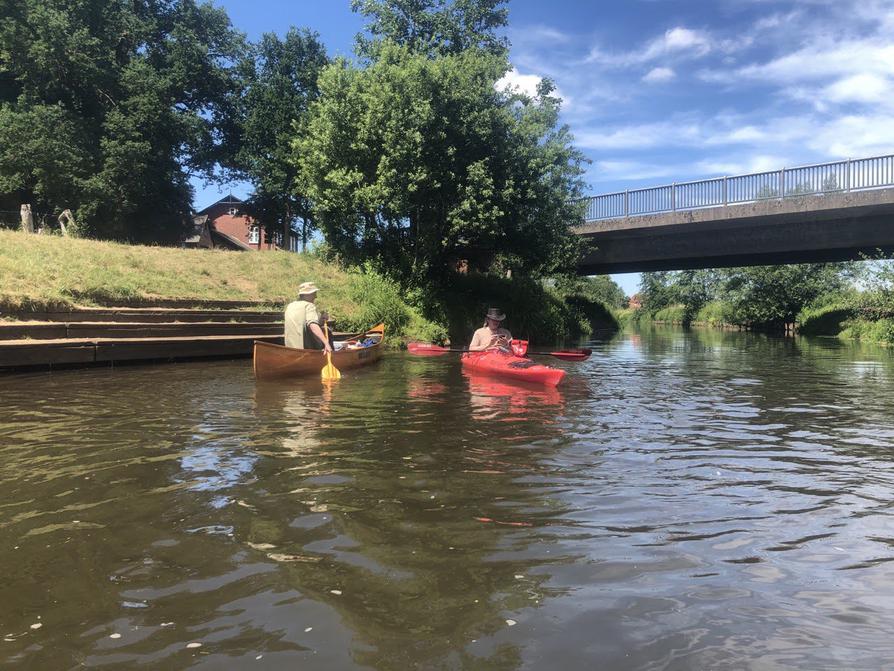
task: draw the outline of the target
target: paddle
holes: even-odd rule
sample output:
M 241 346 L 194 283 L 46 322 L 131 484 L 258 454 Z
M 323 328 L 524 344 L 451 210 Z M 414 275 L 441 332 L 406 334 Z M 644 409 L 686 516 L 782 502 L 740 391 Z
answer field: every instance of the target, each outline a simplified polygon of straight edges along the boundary
M 332 364 L 331 351 L 327 351 L 326 355 L 327 363 L 323 368 L 321 372 L 321 380 L 326 381 L 337 380 L 341 378 L 341 372 Z M 324 334 L 327 344 L 329 340 L 328 331 L 328 324 L 324 322 Z
M 428 343 L 412 342 L 408 344 L 408 350 L 411 354 L 421 356 L 436 356 L 449 353 L 464 353 L 470 351 L 467 349 L 449 348 L 443 347 Z M 528 354 L 550 356 L 568 361 L 582 361 L 588 359 L 592 351 L 588 349 L 577 349 L 575 350 L 564 350 L 549 352 L 528 352 Z

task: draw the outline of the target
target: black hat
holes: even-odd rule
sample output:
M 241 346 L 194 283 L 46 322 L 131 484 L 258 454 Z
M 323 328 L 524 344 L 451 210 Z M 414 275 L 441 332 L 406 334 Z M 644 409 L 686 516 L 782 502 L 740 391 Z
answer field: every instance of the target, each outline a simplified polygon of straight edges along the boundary
M 487 310 L 486 318 L 498 321 L 502 321 L 506 319 L 506 315 L 498 308 L 492 307 Z

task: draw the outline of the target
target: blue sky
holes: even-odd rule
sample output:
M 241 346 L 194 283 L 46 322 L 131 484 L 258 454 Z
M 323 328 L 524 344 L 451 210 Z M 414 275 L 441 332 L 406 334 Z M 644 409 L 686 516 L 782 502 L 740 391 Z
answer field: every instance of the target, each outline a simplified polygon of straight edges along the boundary
M 636 0 L 588 2 L 577 0 L 510 0 L 509 32 L 513 69 L 505 81 L 523 88 L 533 88 L 541 76 L 553 79 L 563 99 L 563 119 L 571 128 L 579 148 L 591 159 L 586 178 L 592 194 L 705 177 L 745 173 L 837 159 L 894 152 L 894 0 L 827 1 L 821 0 Z M 354 38 L 364 21 L 350 11 L 350 0 L 217 0 L 228 12 L 234 25 L 254 39 L 264 32 L 284 33 L 292 24 L 317 30 L 331 55 L 350 55 Z M 219 198 L 219 188 L 196 185 L 199 208 Z M 636 291 L 637 275 L 615 276 L 627 293 Z M 233 193 L 245 195 L 246 185 L 233 185 Z

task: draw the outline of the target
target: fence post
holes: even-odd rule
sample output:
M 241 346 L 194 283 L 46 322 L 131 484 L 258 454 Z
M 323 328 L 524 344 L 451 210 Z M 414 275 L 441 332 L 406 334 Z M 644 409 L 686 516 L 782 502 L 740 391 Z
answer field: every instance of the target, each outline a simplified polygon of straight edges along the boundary
M 848 157 L 846 164 L 846 177 L 845 175 L 846 183 L 846 191 L 849 192 L 851 191 L 851 169 L 852 159 Z
M 672 211 L 676 211 L 676 200 L 675 195 L 676 189 L 676 185 L 675 181 L 672 185 L 671 198 L 671 209 Z
M 785 196 L 785 168 L 780 169 L 779 188 L 780 199 L 783 199 Z
M 624 197 L 624 215 L 625 217 L 629 217 L 629 190 L 625 190 Z
M 30 204 L 21 204 L 20 209 L 21 229 L 27 233 L 34 233 L 34 220 L 32 210 Z
M 728 192 L 727 181 L 728 177 L 724 176 L 722 182 L 722 190 L 723 204 L 725 207 L 728 203 Z

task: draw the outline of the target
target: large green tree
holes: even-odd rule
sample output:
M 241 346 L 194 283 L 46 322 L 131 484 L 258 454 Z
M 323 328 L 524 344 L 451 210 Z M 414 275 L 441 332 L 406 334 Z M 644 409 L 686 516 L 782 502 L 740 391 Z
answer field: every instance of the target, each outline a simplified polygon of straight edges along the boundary
M 310 102 L 318 96 L 317 80 L 320 72 L 329 61 L 317 33 L 291 28 L 282 39 L 273 33 L 264 34 L 247 61 L 242 140 L 236 159 L 238 166 L 255 187 L 249 202 L 249 210 L 271 231 L 281 231 L 286 244 L 294 226 L 300 219 L 302 244 L 306 245 L 311 226 L 309 202 L 296 187 L 297 163 L 292 160 L 291 142 Z
M 509 42 L 496 32 L 507 25 L 508 13 L 505 0 L 351 0 L 352 9 L 368 18 L 367 35 L 358 35 L 357 42 L 358 51 L 361 55 L 374 56 L 383 40 L 405 45 L 415 52 L 433 55 L 457 54 L 469 49 L 479 49 L 495 55 L 506 54 Z
M 451 38 L 432 51 L 430 38 L 417 40 L 409 29 L 383 27 L 381 11 L 372 23 L 373 35 L 381 34 L 363 67 L 339 59 L 320 74 L 320 98 L 312 104 L 308 121 L 295 145 L 296 161 L 301 166 L 300 181 L 330 246 L 344 259 L 353 262 L 370 260 L 406 281 L 421 283 L 441 278 L 460 262 L 475 270 L 515 271 L 537 275 L 569 268 L 576 260 L 580 245 L 569 227 L 581 220 L 582 156 L 572 145 L 571 134 L 558 120 L 560 102 L 547 80 L 533 98 L 516 91 L 497 90 L 496 83 L 510 67 L 503 50 L 484 48 L 492 34 L 492 22 L 486 22 L 478 38 L 464 37 L 455 50 Z M 368 8 L 421 6 L 413 15 L 413 26 L 434 20 L 447 3 L 421 2 L 362 3 Z M 485 8 L 503 3 L 471 1 L 452 5 Z
M 806 264 L 736 268 L 724 271 L 722 298 L 728 305 L 731 319 L 736 323 L 745 324 L 780 325 L 794 322 L 796 316 L 804 307 L 824 295 L 840 292 L 849 285 L 853 270 L 852 264 L 828 263 Z
M 230 151 L 227 143 L 236 127 L 233 101 L 240 87 L 234 68 L 244 44 L 223 10 L 192 0 L 0 0 L 0 208 L 18 208 L 19 203 L 31 203 L 40 212 L 75 209 L 82 232 L 92 236 L 142 242 L 175 243 L 188 227 L 192 193 L 190 175 L 212 176 Z

